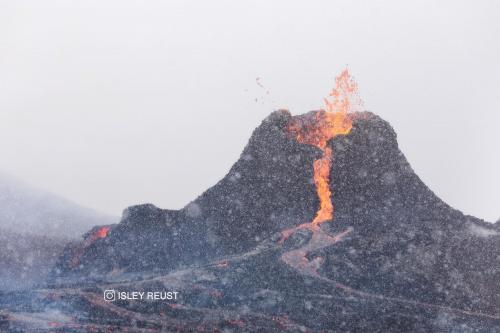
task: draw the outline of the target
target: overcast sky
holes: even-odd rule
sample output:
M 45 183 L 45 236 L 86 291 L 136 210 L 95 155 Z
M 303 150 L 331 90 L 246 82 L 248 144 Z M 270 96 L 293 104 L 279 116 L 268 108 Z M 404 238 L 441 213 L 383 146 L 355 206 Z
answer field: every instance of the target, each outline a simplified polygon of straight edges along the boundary
M 498 1 L 331 1 L 219 1 L 43 0 L 0 0 L 0 169 L 32 184 L 98 210 L 117 215 L 128 205 L 150 202 L 164 208 L 180 208 L 223 177 L 239 156 L 253 129 L 275 108 L 288 108 L 295 114 L 319 108 L 333 84 L 334 77 L 347 65 L 357 80 L 367 109 L 390 121 L 397 132 L 401 148 L 418 174 L 431 189 L 456 209 L 492 221 L 500 217 L 500 134 L 500 46 L 500 6 Z M 263 89 L 255 81 L 260 76 Z

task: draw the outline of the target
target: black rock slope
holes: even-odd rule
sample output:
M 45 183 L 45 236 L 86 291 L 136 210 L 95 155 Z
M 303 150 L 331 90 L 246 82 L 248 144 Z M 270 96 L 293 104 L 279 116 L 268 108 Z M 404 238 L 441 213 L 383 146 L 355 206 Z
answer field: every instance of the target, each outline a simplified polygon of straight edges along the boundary
M 82 258 L 81 265 L 76 267 L 77 272 L 86 274 L 107 272 L 117 268 L 123 268 L 128 271 L 138 271 L 156 269 L 168 269 L 195 262 L 202 263 L 219 256 L 240 253 L 257 245 L 260 241 L 281 230 L 310 220 L 319 205 L 313 181 L 313 160 L 321 156 L 321 152 L 310 146 L 299 144 L 283 130 L 291 116 L 287 111 L 279 111 L 270 115 L 254 132 L 240 158 L 222 180 L 180 211 L 163 210 L 149 204 L 131 207 L 125 210 L 122 220 L 112 231 L 108 237 L 90 246 Z M 63 257 L 61 271 L 65 273 L 69 270 L 64 266 L 68 259 Z
M 330 185 L 335 212 L 333 221 L 323 223 L 319 229 L 297 227 L 311 221 L 319 205 L 313 180 L 313 161 L 321 156 L 321 150 L 297 143 L 285 129 L 292 116 L 286 111 L 279 111 L 272 114 L 256 129 L 241 156 L 225 178 L 180 211 L 162 210 L 151 205 L 127 208 L 120 223 L 111 227 L 106 237 L 95 237 L 97 228 L 81 243 L 67 248 L 54 272 L 49 290 L 38 290 L 28 295 L 8 294 L 0 298 L 0 308 L 5 307 L 3 326 L 18 329 L 42 327 L 55 318 L 44 309 L 58 309 L 58 327 L 69 330 L 135 331 L 139 329 L 157 331 L 337 332 L 403 332 L 500 332 L 500 251 L 498 227 L 454 210 L 435 196 L 415 174 L 398 148 L 395 133 L 388 123 L 370 113 L 355 114 L 353 129 L 348 135 L 336 137 L 328 143 L 333 150 Z M 176 302 L 156 302 L 124 301 L 108 303 L 102 301 L 102 292 L 107 289 L 124 290 L 178 290 L 181 296 Z M 292 230 L 290 238 L 282 237 L 285 230 Z M 25 302 L 11 302 L 24 296 Z M 315 117 L 314 111 L 302 117 Z M 32 317 L 39 319 L 34 325 Z

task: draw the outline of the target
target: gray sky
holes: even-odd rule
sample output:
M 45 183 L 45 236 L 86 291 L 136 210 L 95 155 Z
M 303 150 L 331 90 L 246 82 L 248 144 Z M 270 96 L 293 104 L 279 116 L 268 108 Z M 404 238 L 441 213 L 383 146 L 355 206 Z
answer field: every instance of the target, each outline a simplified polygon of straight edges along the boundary
M 391 122 L 398 134 L 400 146 L 419 176 L 442 198 L 459 210 L 492 221 L 500 217 L 499 193 L 500 47 L 498 42 L 500 5 L 498 1 L 268 1 L 136 1 L 124 0 L 46 1 L 0 0 L 0 170 L 90 207 L 117 215 L 128 205 L 151 202 L 164 208 L 180 208 L 222 178 L 236 160 L 253 130 L 268 113 L 277 108 L 288 108 L 295 114 L 321 107 L 323 98 L 332 87 L 334 78 L 347 64 L 358 81 L 366 108 Z M 265 89 L 255 83 L 258 76 Z

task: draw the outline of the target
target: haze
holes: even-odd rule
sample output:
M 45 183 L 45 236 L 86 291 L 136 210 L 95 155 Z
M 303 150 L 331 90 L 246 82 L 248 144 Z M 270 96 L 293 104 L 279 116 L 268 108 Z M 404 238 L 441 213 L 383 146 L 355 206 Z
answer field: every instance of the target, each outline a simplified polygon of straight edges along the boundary
M 490 221 L 499 219 L 500 160 L 498 149 L 500 145 L 499 126 L 500 49 L 498 40 L 500 4 L 495 1 L 175 1 L 88 0 L 84 1 L 0 1 L 0 169 L 29 183 L 103 212 L 118 215 L 129 205 L 150 202 L 164 208 L 179 209 L 222 178 L 237 159 L 255 127 L 275 108 L 289 108 L 294 115 L 322 107 L 322 98 L 328 94 L 335 77 L 346 65 L 357 79 L 366 108 L 390 121 L 398 134 L 400 147 L 417 173 L 429 187 L 454 208 Z

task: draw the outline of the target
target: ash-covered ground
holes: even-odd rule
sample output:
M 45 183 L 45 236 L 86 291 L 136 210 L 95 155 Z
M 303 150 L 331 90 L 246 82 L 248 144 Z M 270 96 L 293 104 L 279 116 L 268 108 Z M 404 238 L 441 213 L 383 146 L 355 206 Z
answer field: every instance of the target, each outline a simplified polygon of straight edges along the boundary
M 27 291 L 7 292 L 0 295 L 0 331 L 17 332 L 371 332 L 500 332 L 500 227 L 463 214 L 447 205 L 429 190 L 413 171 L 398 147 L 395 133 L 389 124 L 371 113 L 354 113 L 352 131 L 328 141 L 333 153 L 329 182 L 335 217 L 315 228 L 299 227 L 313 220 L 320 204 L 313 178 L 313 162 L 322 156 L 322 151 L 314 146 L 299 143 L 285 130 L 292 117 L 286 110 L 271 113 L 254 132 L 243 152 L 226 177 L 180 211 L 163 210 L 149 204 L 127 208 L 119 224 L 95 228 L 80 242 L 67 246 L 46 283 Z M 103 296 L 105 290 L 128 292 L 178 291 L 177 299 L 161 300 L 119 299 L 107 302 Z M 300 117 L 315 117 L 316 111 Z

